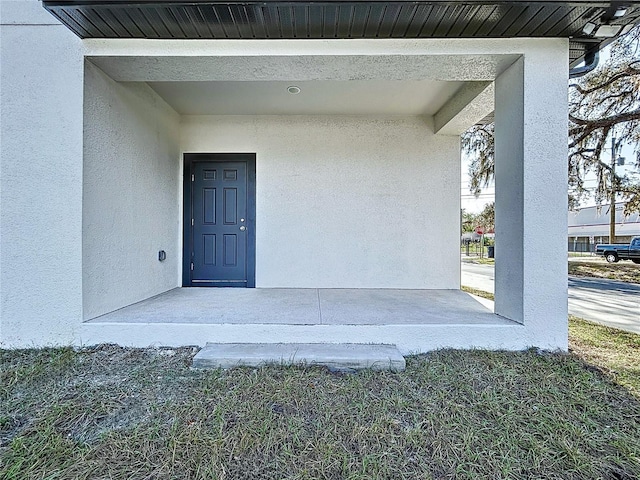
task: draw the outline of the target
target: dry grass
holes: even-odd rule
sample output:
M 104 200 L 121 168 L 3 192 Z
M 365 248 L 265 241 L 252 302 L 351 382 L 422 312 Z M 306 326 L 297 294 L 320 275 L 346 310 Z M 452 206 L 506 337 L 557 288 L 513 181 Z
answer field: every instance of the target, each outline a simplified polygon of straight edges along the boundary
M 620 281 L 630 283 L 640 283 L 640 264 L 623 261 L 614 264 L 610 264 L 601 258 L 590 257 L 579 259 L 571 259 L 568 263 L 568 273 L 573 276 L 599 278 Z M 495 265 L 495 259 L 475 257 L 462 257 L 461 260 L 465 263 L 471 263 L 487 265 Z
M 276 367 L 222 371 L 197 371 L 190 369 L 193 349 L 127 349 L 106 345 L 84 350 L 54 349 L 1 352 L 2 386 L 0 393 L 0 479 L 421 479 L 530 479 L 640 478 L 640 401 L 614 382 L 607 369 L 595 368 L 574 355 L 554 354 L 536 351 L 502 352 L 444 350 L 409 358 L 407 371 L 401 374 L 364 372 L 350 375 L 333 374 L 318 368 Z
M 571 352 L 580 358 L 587 364 L 595 366 L 603 371 L 615 382 L 624 386 L 640 399 L 640 335 L 590 322 L 570 314 L 568 323 L 569 327 L 569 347 Z M 494 294 L 462 285 L 462 290 L 480 297 L 494 300 Z
M 568 265 L 569 269 L 569 275 L 584 277 L 600 278 L 620 281 L 630 283 L 640 283 L 640 264 L 636 264 L 629 262 L 623 261 L 613 264 L 606 263 L 604 260 L 597 261 L 591 260 L 571 260 Z
M 493 293 L 488 292 L 471 287 L 465 286 L 461 286 L 461 290 L 476 296 L 488 299 L 488 300 L 495 301 L 495 297 Z
M 493 258 L 475 256 L 472 256 L 468 257 L 461 257 L 461 261 L 465 263 L 469 263 L 487 265 L 495 265 L 495 259 Z
M 596 366 L 604 371 L 613 381 L 624 386 L 640 399 L 640 335 L 592 323 L 577 317 L 569 316 L 569 327 L 570 350 L 576 355 L 587 363 Z

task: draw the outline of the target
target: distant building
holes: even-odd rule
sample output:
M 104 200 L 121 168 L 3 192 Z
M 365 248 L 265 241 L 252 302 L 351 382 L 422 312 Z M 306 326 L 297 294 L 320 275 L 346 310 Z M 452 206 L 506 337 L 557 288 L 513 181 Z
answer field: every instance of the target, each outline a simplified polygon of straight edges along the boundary
M 609 243 L 610 206 L 586 207 L 568 213 L 568 250 L 572 252 L 593 252 L 597 243 Z M 632 237 L 640 235 L 640 213 L 635 213 L 625 217 L 623 213 L 625 203 L 617 203 L 616 208 L 616 235 L 613 242 L 626 243 L 630 241 Z

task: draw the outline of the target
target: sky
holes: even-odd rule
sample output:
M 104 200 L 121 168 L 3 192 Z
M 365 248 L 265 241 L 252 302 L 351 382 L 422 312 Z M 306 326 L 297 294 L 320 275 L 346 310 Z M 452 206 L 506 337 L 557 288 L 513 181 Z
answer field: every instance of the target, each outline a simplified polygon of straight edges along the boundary
M 461 166 L 461 208 L 471 213 L 480 213 L 483 209 L 485 205 L 495 200 L 495 188 L 493 182 L 486 188 L 482 189 L 481 195 L 477 198 L 470 192 L 469 187 L 470 181 L 468 171 L 470 160 L 466 155 L 462 155 Z M 616 174 L 621 175 L 634 171 L 635 155 L 633 145 L 624 145 L 621 151 L 618 155 L 625 158 L 625 166 L 616 166 Z M 584 181 L 587 188 L 594 189 L 597 181 L 594 174 L 589 174 Z M 588 199 L 580 205 L 584 207 L 596 205 L 593 199 Z M 610 149 L 609 154 L 604 156 L 605 160 L 610 159 Z

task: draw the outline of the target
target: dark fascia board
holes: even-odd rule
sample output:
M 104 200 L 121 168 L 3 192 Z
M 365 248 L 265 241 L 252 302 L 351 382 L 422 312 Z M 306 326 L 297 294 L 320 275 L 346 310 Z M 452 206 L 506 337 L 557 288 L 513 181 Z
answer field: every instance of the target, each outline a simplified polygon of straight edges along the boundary
M 432 0 L 428 1 L 402 0 L 74 0 L 43 0 L 42 5 L 80 38 L 225 39 L 310 39 L 441 38 L 502 38 L 525 37 L 570 38 L 570 67 L 577 66 L 587 53 L 609 43 L 611 39 L 595 38 L 582 34 L 585 23 L 625 25 L 640 23 L 640 1 L 558 0 Z M 629 10 L 624 17 L 615 18 L 613 14 L 620 6 Z
M 377 3 L 403 3 L 402 0 L 391 1 L 387 0 L 323 0 L 319 1 L 301 0 L 252 0 L 246 1 L 238 0 L 234 1 L 224 0 L 170 0 L 166 1 L 160 0 L 43 0 L 43 4 L 49 6 L 116 5 L 140 5 L 151 4 L 167 6 L 172 5 L 180 6 L 204 4 L 267 4 L 271 3 L 295 5 L 309 5 L 319 3 L 360 3 L 364 4 Z M 566 6 L 590 6 L 602 8 L 607 8 L 612 6 L 629 6 L 640 5 L 640 1 L 629 1 L 577 0 L 568 1 L 564 0 L 486 0 L 430 0 L 426 1 L 414 1 L 410 3 L 421 3 L 451 5 L 521 5 L 554 4 Z

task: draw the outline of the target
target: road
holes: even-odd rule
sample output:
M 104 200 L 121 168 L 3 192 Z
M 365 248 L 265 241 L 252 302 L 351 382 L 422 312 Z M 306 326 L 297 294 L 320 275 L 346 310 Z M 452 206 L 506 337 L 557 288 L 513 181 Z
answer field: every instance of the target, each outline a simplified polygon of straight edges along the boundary
M 640 285 L 593 278 L 569 277 L 568 284 L 568 297 L 569 313 L 591 321 L 640 334 Z M 494 293 L 494 265 L 484 265 L 462 262 L 462 285 Z

